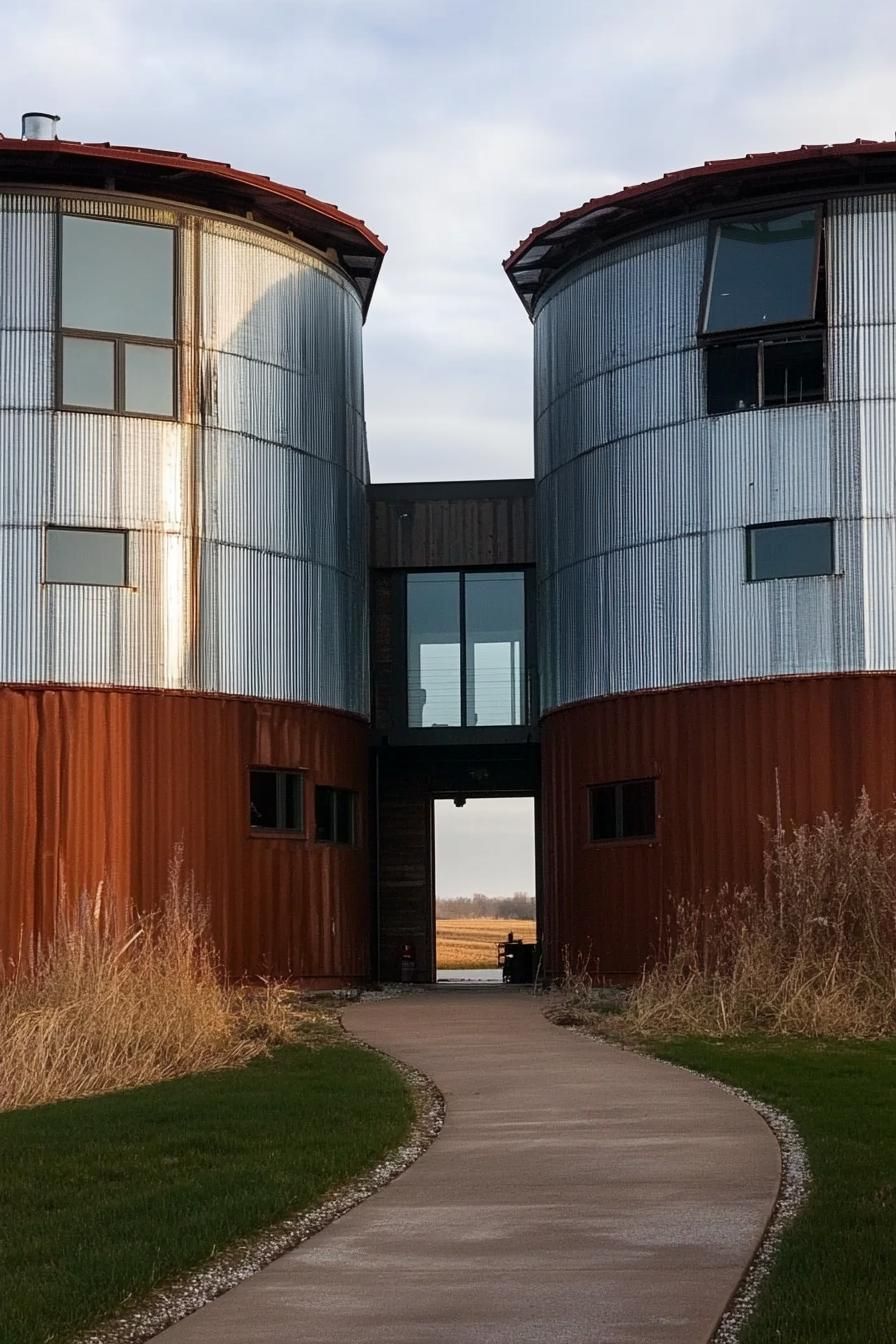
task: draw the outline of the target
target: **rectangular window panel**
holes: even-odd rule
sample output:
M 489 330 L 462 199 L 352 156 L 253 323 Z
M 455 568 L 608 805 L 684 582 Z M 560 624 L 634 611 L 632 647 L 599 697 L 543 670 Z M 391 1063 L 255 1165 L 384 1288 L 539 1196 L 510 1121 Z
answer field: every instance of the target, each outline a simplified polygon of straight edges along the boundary
M 64 405 L 89 409 L 115 409 L 115 345 L 112 341 L 65 337 L 62 341 L 62 401 Z
M 747 529 L 748 557 L 748 579 L 752 581 L 830 574 L 834 573 L 833 523 L 829 520 L 756 526 Z
M 616 838 L 616 785 L 595 786 L 590 790 L 591 804 L 591 840 L 607 840 Z
M 590 790 L 590 837 L 593 842 L 633 839 L 654 839 L 656 834 L 656 781 L 652 779 L 640 779 L 593 786 Z
M 174 229 L 71 215 L 61 216 L 62 247 L 61 260 L 61 327 L 169 339 L 174 339 Z
M 346 790 L 335 790 L 335 842 L 350 845 L 354 843 L 354 807 L 355 803 L 354 794 Z
M 820 401 L 824 399 L 824 344 L 821 336 L 810 339 L 762 343 L 763 367 L 763 404 L 768 407 Z
M 49 583 L 65 583 L 116 586 L 124 586 L 127 581 L 127 535 L 124 531 L 100 529 L 48 527 L 46 531 L 46 549 L 45 580 Z
M 174 416 L 174 351 L 172 347 L 132 344 L 125 344 L 124 411 L 161 416 Z
M 250 828 L 258 830 L 273 830 L 301 833 L 303 829 L 303 776 L 301 772 L 256 768 L 249 771 L 250 811 Z
M 303 830 L 303 780 L 302 775 L 296 772 L 281 772 L 282 784 L 281 788 L 282 800 L 282 825 L 284 829 Z
M 522 572 L 470 573 L 464 575 L 466 654 L 466 726 L 519 725 L 525 721 L 524 691 L 525 605 L 524 576 Z
M 655 780 L 640 780 L 621 784 L 619 788 L 621 813 L 621 834 L 623 838 L 649 838 L 655 835 Z
M 757 408 L 759 404 L 759 353 L 757 343 L 746 345 L 725 345 L 706 348 L 707 412 L 709 416 Z
M 704 332 L 732 331 L 810 320 L 814 317 L 817 273 L 819 212 L 811 207 L 783 216 L 723 222 L 715 226 L 711 239 L 712 255 L 705 305 Z
M 315 834 L 318 842 L 352 845 L 354 843 L 356 795 L 353 791 L 333 788 L 329 786 L 317 786 L 315 793 Z
M 456 572 L 433 572 L 407 575 L 407 644 L 408 722 L 410 727 L 461 726 L 461 694 L 460 575 Z
M 277 773 L 270 770 L 250 770 L 250 826 L 259 829 L 276 829 L 278 824 L 277 797 Z

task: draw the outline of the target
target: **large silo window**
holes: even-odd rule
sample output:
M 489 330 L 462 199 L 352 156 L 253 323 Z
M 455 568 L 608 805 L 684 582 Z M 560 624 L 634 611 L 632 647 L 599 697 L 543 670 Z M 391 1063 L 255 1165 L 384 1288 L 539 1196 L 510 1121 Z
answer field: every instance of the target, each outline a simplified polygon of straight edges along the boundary
M 175 230 L 170 228 L 64 214 L 60 218 L 59 346 L 57 352 L 58 405 L 67 409 L 87 409 L 170 418 L 175 414 Z
M 127 582 L 127 532 L 120 530 L 110 529 L 47 527 L 46 532 L 45 563 L 45 582 L 50 583 L 113 586 L 125 586 Z
M 779 326 L 815 319 L 819 253 L 820 213 L 815 207 L 783 215 L 720 222 L 714 228 L 704 307 L 703 332 L 714 333 Z
M 826 315 L 825 277 L 821 211 L 814 207 L 785 214 L 719 222 L 711 227 L 701 329 L 705 355 L 707 411 L 708 415 L 819 402 L 825 399 L 825 333 Z
M 833 521 L 829 519 L 752 526 L 747 529 L 747 577 L 749 581 L 819 576 L 833 574 L 835 569 Z
M 407 575 L 407 669 L 408 725 L 413 728 L 516 726 L 526 723 L 525 625 L 526 621 L 525 576 L 522 571 L 489 570 L 415 573 Z

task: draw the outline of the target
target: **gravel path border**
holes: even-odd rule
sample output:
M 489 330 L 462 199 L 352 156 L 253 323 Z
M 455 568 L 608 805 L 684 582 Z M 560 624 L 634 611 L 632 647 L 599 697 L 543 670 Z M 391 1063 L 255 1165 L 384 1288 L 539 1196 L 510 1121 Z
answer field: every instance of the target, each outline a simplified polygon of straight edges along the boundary
M 409 1085 L 415 1105 L 415 1119 L 406 1143 L 389 1153 L 378 1166 L 332 1191 L 322 1203 L 286 1219 L 249 1238 L 239 1240 L 197 1270 L 183 1275 L 152 1292 L 135 1306 L 101 1325 L 76 1336 L 71 1344 L 142 1344 L 196 1311 L 311 1237 L 390 1183 L 422 1155 L 440 1133 L 444 1120 L 444 1099 L 433 1081 L 417 1070 L 353 1037 L 353 1044 L 384 1056 Z
M 792 1119 L 782 1111 L 756 1098 L 746 1091 L 694 1070 L 684 1069 L 696 1074 L 750 1105 L 770 1128 L 778 1144 L 781 1157 L 781 1182 L 776 1203 L 756 1252 L 712 1336 L 710 1344 L 737 1344 L 755 1306 L 759 1291 L 771 1268 L 784 1232 L 796 1217 L 807 1199 L 811 1183 L 811 1170 L 803 1141 Z

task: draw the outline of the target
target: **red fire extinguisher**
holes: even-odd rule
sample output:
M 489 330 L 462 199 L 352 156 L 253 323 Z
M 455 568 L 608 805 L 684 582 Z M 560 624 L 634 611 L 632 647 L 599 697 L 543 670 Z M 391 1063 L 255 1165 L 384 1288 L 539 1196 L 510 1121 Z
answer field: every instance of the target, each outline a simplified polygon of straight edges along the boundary
M 409 941 L 403 944 L 401 953 L 400 964 L 400 975 L 401 983 L 413 983 L 415 975 L 416 963 L 415 948 L 414 943 Z

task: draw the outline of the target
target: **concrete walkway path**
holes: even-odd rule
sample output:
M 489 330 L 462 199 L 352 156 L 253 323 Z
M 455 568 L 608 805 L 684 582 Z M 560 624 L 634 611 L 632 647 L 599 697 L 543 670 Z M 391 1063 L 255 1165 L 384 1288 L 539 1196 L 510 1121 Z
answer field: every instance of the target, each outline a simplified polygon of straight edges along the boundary
M 344 1018 L 350 1031 L 432 1076 L 446 1097 L 447 1123 L 432 1148 L 400 1178 L 305 1244 L 163 1334 L 167 1344 L 540 1344 L 705 1344 L 757 1245 L 776 1198 L 779 1176 L 778 1147 L 764 1123 L 749 1107 L 710 1083 L 668 1066 L 585 1039 L 546 1022 L 533 996 L 510 989 L 446 989 L 350 1007 Z

